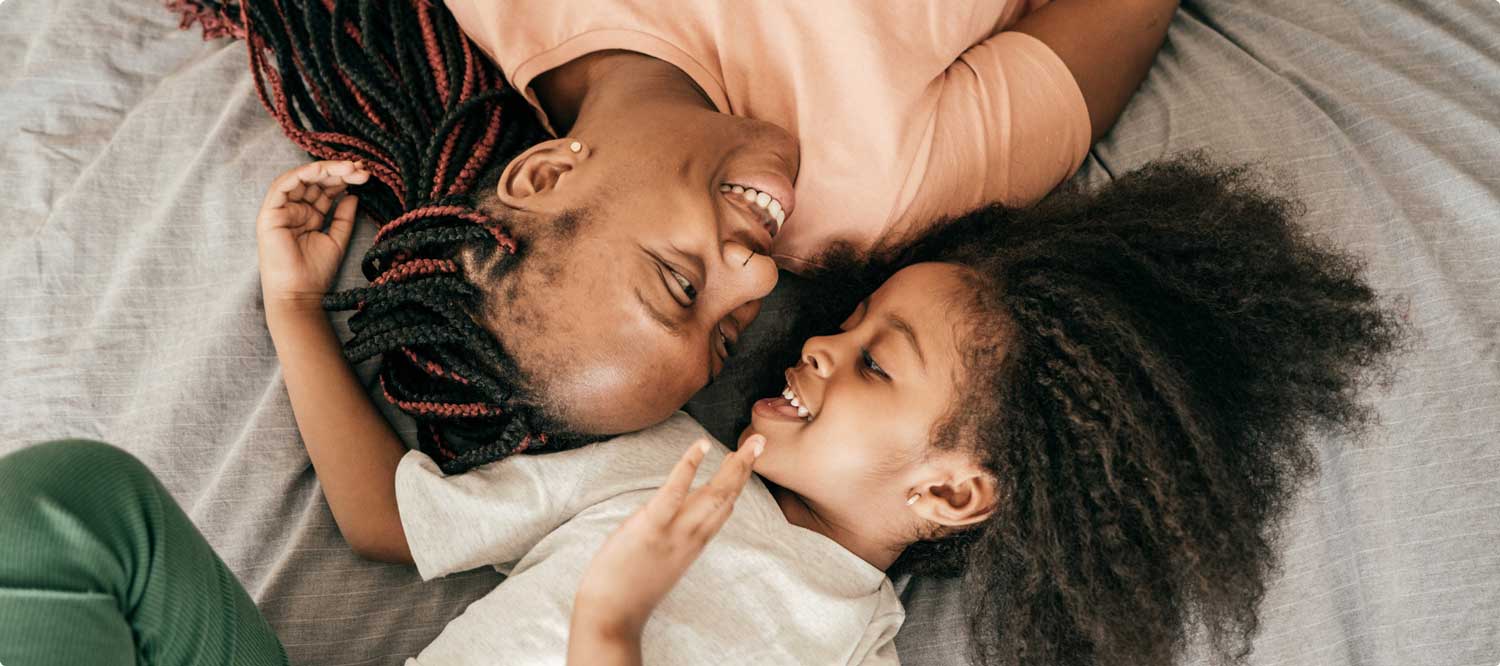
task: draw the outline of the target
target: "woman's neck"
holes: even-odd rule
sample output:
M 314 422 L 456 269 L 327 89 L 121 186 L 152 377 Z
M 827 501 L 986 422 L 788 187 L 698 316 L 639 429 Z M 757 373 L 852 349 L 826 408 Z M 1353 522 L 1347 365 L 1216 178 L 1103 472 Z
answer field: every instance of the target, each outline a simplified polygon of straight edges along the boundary
M 828 518 L 796 493 L 771 483 L 767 482 L 768 487 L 789 523 L 821 534 L 836 542 L 871 565 L 883 571 L 890 567 L 909 543 L 894 543 L 864 534 L 859 530 L 848 527 Z
M 612 126 L 628 121 L 628 116 L 657 102 L 682 103 L 714 109 L 711 100 L 688 75 L 667 62 L 635 52 L 613 50 L 588 54 L 537 76 L 530 85 L 553 128 L 560 135 L 579 135 L 580 127 L 597 123 Z

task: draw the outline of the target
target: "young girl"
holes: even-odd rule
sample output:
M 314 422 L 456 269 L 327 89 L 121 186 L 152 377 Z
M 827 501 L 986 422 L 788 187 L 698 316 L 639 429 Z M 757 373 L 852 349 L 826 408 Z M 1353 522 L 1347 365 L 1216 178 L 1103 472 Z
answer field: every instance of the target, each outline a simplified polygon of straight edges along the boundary
M 422 453 L 406 451 L 371 406 L 341 357 L 326 319 L 296 294 L 327 289 L 357 204 L 335 201 L 344 184 L 365 178 L 355 164 L 319 162 L 289 174 L 273 187 L 258 225 L 268 317 L 304 439 L 340 528 L 356 550 L 369 557 L 415 562 L 424 577 L 493 565 L 509 578 L 450 624 L 415 663 L 561 662 L 586 663 L 889 663 L 902 613 L 886 574 L 901 571 L 965 576 L 975 657 L 990 664 L 1170 663 L 1196 628 L 1221 657 L 1244 656 L 1275 557 L 1274 526 L 1315 460 L 1307 436 L 1318 426 L 1353 427 L 1366 421 L 1355 391 L 1398 343 L 1400 327 L 1361 278 L 1357 262 L 1300 234 L 1291 205 L 1260 190 L 1246 172 L 1190 159 L 1153 165 L 1092 194 L 1068 193 L 1027 212 L 985 209 L 959 219 L 913 248 L 832 334 L 805 341 L 779 395 L 757 401 L 736 453 L 696 443 L 703 430 L 681 414 L 656 428 L 567 452 L 510 458 L 449 477 Z M 727 459 L 715 478 L 689 493 L 702 460 Z
M 679 451 L 705 433 L 686 417 L 602 444 L 545 456 L 512 458 L 448 478 L 423 453 L 408 453 L 376 413 L 340 356 L 324 315 L 271 306 L 325 290 L 347 233 L 347 215 L 337 215 L 329 236 L 316 233 L 330 192 L 301 191 L 293 178 L 274 187 L 260 225 L 268 317 L 302 432 L 336 518 L 352 546 L 369 557 L 415 562 L 425 578 L 491 564 L 510 577 L 453 622 L 417 661 L 458 664 L 500 654 L 562 658 L 572 611 L 574 638 L 641 652 L 649 663 L 741 662 L 854 663 L 895 660 L 891 640 L 903 615 L 884 572 L 893 569 L 966 575 L 978 655 L 1000 663 L 1167 663 L 1196 622 L 1223 655 L 1243 654 L 1256 625 L 1256 608 L 1275 560 L 1270 528 L 1314 463 L 1309 428 L 1358 424 L 1364 415 L 1353 395 L 1364 373 L 1395 345 L 1398 329 L 1360 277 L 1356 262 L 1301 235 L 1289 203 L 1260 191 L 1246 172 L 1189 159 L 1150 166 L 1092 195 L 1071 194 L 1024 213 L 994 208 L 971 213 L 914 247 L 832 336 L 808 339 L 779 396 L 757 402 L 731 469 L 746 477 L 751 455 L 758 475 L 727 517 L 728 480 L 701 499 L 674 510 L 686 472 L 667 473 Z M 644 506 L 602 559 L 619 563 L 578 581 L 607 533 Z M 718 539 L 671 593 L 661 597 L 692 552 L 723 521 Z M 361 177 L 349 164 L 319 164 L 324 184 Z M 318 208 L 291 216 L 299 197 Z

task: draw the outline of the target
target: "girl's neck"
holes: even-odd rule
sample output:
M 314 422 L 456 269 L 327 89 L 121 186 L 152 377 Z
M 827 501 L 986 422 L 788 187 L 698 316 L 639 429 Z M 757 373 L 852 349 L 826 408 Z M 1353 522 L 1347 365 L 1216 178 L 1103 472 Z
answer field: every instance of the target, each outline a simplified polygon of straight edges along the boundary
M 822 534 L 881 571 L 888 570 L 908 544 L 893 544 L 840 525 L 838 521 L 829 519 L 797 494 L 767 481 L 766 484 L 790 524 Z

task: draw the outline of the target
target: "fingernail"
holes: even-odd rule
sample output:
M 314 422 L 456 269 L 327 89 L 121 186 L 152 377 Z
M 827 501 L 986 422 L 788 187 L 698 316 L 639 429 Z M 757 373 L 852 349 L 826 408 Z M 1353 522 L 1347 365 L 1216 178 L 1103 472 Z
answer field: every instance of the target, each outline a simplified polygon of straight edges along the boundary
M 708 441 L 704 440 L 699 440 L 698 447 L 701 453 L 706 454 L 708 453 L 711 447 Z
M 752 452 L 755 458 L 760 457 L 763 453 L 766 441 L 764 437 L 759 435 L 752 436 L 753 441 L 754 440 Z

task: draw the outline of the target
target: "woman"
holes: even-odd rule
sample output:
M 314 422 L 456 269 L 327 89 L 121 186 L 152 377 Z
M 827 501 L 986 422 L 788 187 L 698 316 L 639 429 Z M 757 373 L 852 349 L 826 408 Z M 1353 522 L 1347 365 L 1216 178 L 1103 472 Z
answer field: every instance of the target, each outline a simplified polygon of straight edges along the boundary
M 602 220 L 571 253 L 608 275 L 562 272 L 547 298 L 557 306 L 535 328 L 553 333 L 541 353 L 557 358 L 561 346 L 606 350 L 592 366 L 615 370 L 584 375 L 627 378 L 652 387 L 653 400 L 623 401 L 621 413 L 592 413 L 597 429 L 632 428 L 661 420 L 709 379 L 707 368 L 684 372 L 677 360 L 650 372 L 663 359 L 710 358 L 727 330 L 732 339 L 757 311 L 750 303 L 765 283 L 745 275 L 767 253 L 760 225 L 770 234 L 770 253 L 779 266 L 799 273 L 817 270 L 819 256 L 838 246 L 863 255 L 898 248 L 933 223 L 992 201 L 1024 206 L 1037 200 L 1076 170 L 1092 141 L 1104 135 L 1149 67 L 1177 3 L 1173 0 L 1127 2 L 986 0 L 966 3 L 870 3 L 602 2 L 581 11 L 567 3 L 460 0 L 448 4 L 465 33 L 486 51 L 559 139 L 539 144 L 509 162 L 493 192 L 480 190 L 481 209 L 521 229 L 583 206 Z M 686 249 L 684 262 L 706 266 L 699 274 L 681 274 L 696 293 L 696 310 L 677 337 L 643 316 L 632 290 L 652 278 L 653 266 L 634 266 L 626 257 L 654 240 Z M 635 393 L 627 381 L 563 387 L 562 401 L 598 404 L 602 397 Z M 591 308 L 589 331 L 567 325 L 582 308 Z M 695 239 L 683 227 L 717 220 Z

